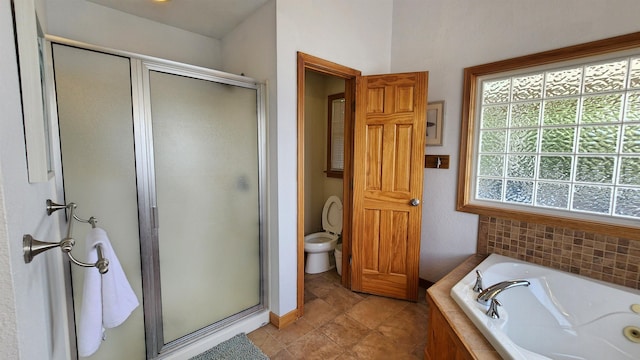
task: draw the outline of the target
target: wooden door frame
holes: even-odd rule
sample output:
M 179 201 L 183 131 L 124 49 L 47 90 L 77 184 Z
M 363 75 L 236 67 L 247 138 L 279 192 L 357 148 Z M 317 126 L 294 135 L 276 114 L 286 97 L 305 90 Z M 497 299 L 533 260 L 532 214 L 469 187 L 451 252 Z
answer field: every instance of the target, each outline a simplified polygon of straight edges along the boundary
M 342 285 L 350 288 L 351 273 L 349 263 L 351 252 L 351 218 L 352 210 L 353 128 L 355 116 L 355 97 L 356 79 L 362 75 L 360 71 L 307 54 L 298 51 L 297 56 L 297 316 L 301 317 L 304 313 L 304 197 L 304 160 L 305 84 L 306 79 L 305 71 L 310 70 L 327 75 L 345 79 L 345 145 L 343 183 L 343 202 L 342 259 Z

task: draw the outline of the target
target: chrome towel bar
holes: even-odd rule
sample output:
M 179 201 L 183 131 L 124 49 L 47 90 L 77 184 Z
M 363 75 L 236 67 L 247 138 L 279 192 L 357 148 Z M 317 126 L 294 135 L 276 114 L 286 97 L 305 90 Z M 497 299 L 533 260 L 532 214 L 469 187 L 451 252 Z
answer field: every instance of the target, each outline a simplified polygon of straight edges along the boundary
M 30 263 L 35 256 L 50 249 L 58 247 L 65 253 L 74 264 L 84 267 L 96 267 L 101 274 L 108 273 L 109 260 L 103 257 L 103 252 L 101 247 L 97 245 L 97 250 L 98 260 L 94 263 L 88 263 L 77 260 L 70 252 L 75 244 L 75 240 L 72 237 L 74 219 L 79 222 L 91 224 L 94 229 L 98 220 L 93 216 L 86 220 L 81 218 L 74 214 L 77 205 L 72 202 L 65 205 L 55 203 L 49 199 L 46 202 L 47 215 L 49 216 L 54 212 L 58 210 L 65 209 L 69 209 L 69 215 L 67 221 L 67 228 L 66 237 L 59 242 L 46 242 L 35 239 L 29 234 L 23 235 L 23 251 L 25 263 Z

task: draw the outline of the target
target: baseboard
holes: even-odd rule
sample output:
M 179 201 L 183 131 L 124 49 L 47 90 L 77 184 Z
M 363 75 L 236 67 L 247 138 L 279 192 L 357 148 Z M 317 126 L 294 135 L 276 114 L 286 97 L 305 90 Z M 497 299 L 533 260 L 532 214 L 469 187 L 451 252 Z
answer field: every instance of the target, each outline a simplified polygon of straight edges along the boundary
M 420 278 L 419 279 L 419 286 L 427 289 L 434 284 L 433 282 Z
M 277 329 L 282 329 L 286 327 L 297 320 L 298 316 L 298 310 L 296 309 L 282 316 L 275 315 L 272 311 L 269 315 L 270 323 L 274 325 Z

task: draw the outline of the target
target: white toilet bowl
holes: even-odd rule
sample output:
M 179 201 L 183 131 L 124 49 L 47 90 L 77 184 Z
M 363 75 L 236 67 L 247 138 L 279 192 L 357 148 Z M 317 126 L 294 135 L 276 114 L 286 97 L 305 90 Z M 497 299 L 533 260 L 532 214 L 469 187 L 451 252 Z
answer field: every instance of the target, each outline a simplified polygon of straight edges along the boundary
M 311 274 L 322 273 L 335 267 L 330 262 L 329 254 L 335 247 L 338 240 L 338 235 L 333 234 L 326 232 L 320 232 L 305 236 L 305 244 L 304 248 L 307 255 L 306 259 L 305 272 Z
M 335 196 L 331 196 L 325 203 L 322 216 L 323 232 L 319 232 L 307 235 L 304 239 L 304 249 L 307 254 L 305 268 L 305 272 L 311 274 L 321 273 L 330 270 L 336 266 L 330 262 L 329 253 L 334 250 L 342 229 L 342 204 L 339 198 Z

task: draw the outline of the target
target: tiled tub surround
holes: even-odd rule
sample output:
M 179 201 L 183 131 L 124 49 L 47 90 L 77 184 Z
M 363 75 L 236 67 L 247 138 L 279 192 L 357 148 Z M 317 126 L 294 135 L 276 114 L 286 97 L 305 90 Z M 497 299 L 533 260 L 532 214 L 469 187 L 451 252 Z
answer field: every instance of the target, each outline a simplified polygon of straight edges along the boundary
M 624 286 L 640 289 L 640 239 L 635 240 L 610 236 L 594 233 L 532 223 L 485 216 L 480 216 L 477 247 L 477 253 L 483 255 L 494 253 L 557 269 Z

